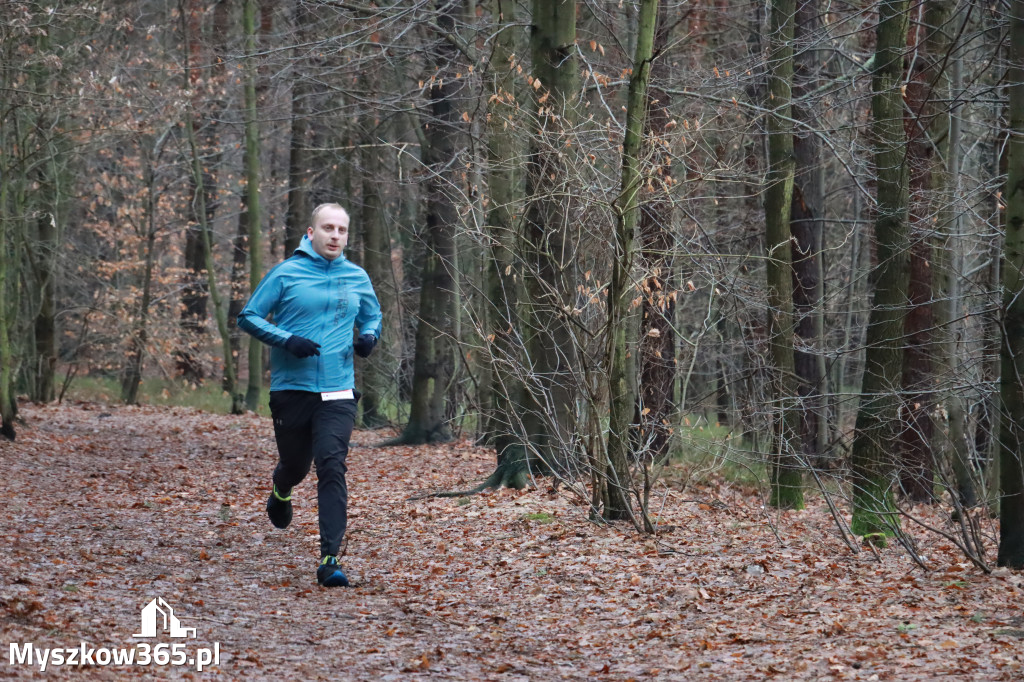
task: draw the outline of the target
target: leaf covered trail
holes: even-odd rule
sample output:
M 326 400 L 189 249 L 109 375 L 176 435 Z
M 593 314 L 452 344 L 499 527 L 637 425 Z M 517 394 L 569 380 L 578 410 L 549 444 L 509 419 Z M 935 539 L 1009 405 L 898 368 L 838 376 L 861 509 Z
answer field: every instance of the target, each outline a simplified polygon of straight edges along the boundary
M 824 505 L 767 518 L 757 496 L 722 485 L 661 492 L 659 518 L 667 529 L 657 540 L 639 536 L 625 525 L 595 526 L 571 495 L 540 488 L 520 492 L 505 490 L 466 499 L 407 499 L 419 491 L 470 487 L 492 471 L 490 451 L 466 445 L 374 448 L 382 434 L 356 431 L 349 459 L 350 523 L 344 564 L 353 588 L 324 590 L 314 580 L 318 541 L 313 474 L 296 491 L 295 521 L 285 532 L 272 528 L 263 511 L 276 451 L 268 418 L 217 416 L 188 409 L 24 405 L 19 441 L 0 445 L 6 488 L 2 500 L 0 583 L 0 677 L 39 678 L 38 667 L 10 663 L 9 644 L 31 642 L 37 647 L 135 647 L 141 608 L 157 595 L 168 601 L 183 624 L 199 631 L 189 648 L 220 645 L 221 663 L 199 674 L 184 666 L 63 668 L 59 673 L 96 680 L 132 677 L 214 679 L 687 679 L 933 679 L 942 677 L 1007 680 L 1024 678 L 1024 576 L 1001 569 L 986 577 L 937 536 L 918 536 L 919 548 L 936 570 L 924 573 L 897 548 L 853 554 L 840 540 Z

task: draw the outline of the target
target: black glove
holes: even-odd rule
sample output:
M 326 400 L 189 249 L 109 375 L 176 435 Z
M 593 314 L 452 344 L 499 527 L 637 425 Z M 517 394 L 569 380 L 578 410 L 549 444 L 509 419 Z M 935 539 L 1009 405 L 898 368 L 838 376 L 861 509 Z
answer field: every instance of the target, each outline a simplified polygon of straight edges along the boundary
M 353 345 L 354 351 L 359 357 L 365 358 L 369 356 L 373 350 L 377 342 L 377 337 L 371 333 L 365 333 L 360 335 Z
M 320 355 L 320 344 L 300 336 L 296 335 L 292 335 L 285 343 L 285 348 L 294 355 L 299 358 L 306 358 L 315 355 Z

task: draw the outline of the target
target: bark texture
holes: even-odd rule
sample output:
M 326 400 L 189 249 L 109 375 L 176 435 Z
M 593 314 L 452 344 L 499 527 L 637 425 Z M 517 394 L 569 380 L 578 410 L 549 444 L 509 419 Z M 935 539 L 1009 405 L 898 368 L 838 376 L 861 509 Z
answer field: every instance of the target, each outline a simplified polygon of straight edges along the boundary
M 899 522 L 893 499 L 896 467 L 890 445 L 898 439 L 900 428 L 899 410 L 903 362 L 903 342 L 909 274 L 908 270 L 910 241 L 908 220 L 909 190 L 901 87 L 909 16 L 907 0 L 882 0 L 879 4 L 879 22 L 876 33 L 877 43 L 873 66 L 872 124 L 875 140 L 874 156 L 877 184 L 877 209 L 874 238 L 876 243 L 875 288 L 866 337 L 865 364 L 851 460 L 854 505 L 851 528 L 858 535 L 880 533 L 891 535 Z

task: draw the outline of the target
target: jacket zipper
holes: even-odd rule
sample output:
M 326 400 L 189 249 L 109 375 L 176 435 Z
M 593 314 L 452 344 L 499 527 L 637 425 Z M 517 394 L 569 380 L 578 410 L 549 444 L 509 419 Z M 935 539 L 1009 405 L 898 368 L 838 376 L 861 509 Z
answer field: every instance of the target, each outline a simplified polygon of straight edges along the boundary
M 326 339 L 324 334 L 327 324 L 326 322 L 331 303 L 330 299 L 331 285 L 331 271 L 332 261 L 325 262 L 326 284 L 328 290 L 328 294 L 325 301 L 325 307 L 322 316 L 322 321 L 320 331 L 320 336 L 323 347 L 326 348 Z M 323 374 L 323 363 L 324 357 L 322 354 L 317 356 L 317 370 L 316 383 L 318 393 L 324 389 L 321 380 Z

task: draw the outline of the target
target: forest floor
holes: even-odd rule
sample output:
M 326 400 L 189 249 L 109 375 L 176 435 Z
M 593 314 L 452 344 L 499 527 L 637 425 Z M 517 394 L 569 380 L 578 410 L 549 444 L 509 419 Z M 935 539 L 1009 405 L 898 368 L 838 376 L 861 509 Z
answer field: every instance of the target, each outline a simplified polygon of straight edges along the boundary
M 315 581 L 318 539 L 313 475 L 297 488 L 295 520 L 285 532 L 272 528 L 263 512 L 275 455 L 271 421 L 255 416 L 220 416 L 183 408 L 132 408 L 83 404 L 71 406 L 24 406 L 18 441 L 0 445 L 4 486 L 0 501 L 0 677 L 152 678 L 401 680 L 423 678 L 482 680 L 777 679 L 925 680 L 943 678 L 1007 680 L 1024 679 L 1024 575 L 1001 568 L 986 576 L 937 534 L 918 536 L 919 549 L 934 570 L 923 571 L 897 546 L 854 554 L 841 540 L 824 504 L 814 500 L 807 511 L 766 516 L 758 496 L 725 483 L 664 490 L 658 511 L 664 530 L 658 538 L 640 536 L 625 524 L 597 525 L 571 496 L 542 487 L 519 492 L 504 490 L 462 499 L 408 499 L 417 492 L 470 487 L 492 471 L 490 451 L 461 442 L 444 446 L 376 448 L 381 432 L 356 432 L 349 460 L 350 527 L 343 565 L 354 584 L 350 589 L 323 589 Z M 82 648 L 98 650 L 185 643 L 183 658 L 217 645 L 221 661 L 199 673 L 190 665 L 48 667 L 11 660 L 30 642 L 36 650 Z M 183 626 L 197 628 L 195 639 L 135 639 L 144 605 L 163 597 Z

